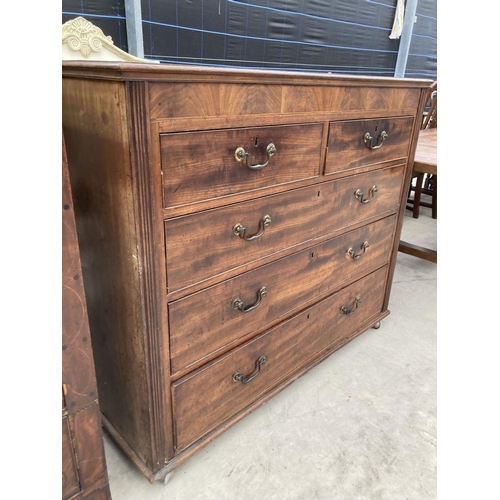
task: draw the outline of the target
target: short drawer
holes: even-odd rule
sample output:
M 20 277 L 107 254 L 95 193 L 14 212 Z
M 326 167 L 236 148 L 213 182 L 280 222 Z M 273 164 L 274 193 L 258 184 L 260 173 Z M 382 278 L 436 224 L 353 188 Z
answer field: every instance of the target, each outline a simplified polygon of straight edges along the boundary
M 287 315 L 316 298 L 327 295 L 347 281 L 363 275 L 386 264 L 389 258 L 395 226 L 396 216 L 390 216 L 253 270 L 173 302 L 169 304 L 169 318 L 171 371 L 173 375 L 206 362 L 208 357 L 214 358 L 218 352 L 250 334 L 261 332 Z
M 404 166 L 395 167 L 377 170 L 257 199 L 225 207 L 167 220 L 165 224 L 167 273 L 168 288 L 170 292 L 182 289 L 210 278 L 270 256 L 280 257 L 280 252 L 340 230 L 346 230 L 351 225 L 396 211 L 399 205 Z M 242 236 L 255 239 L 247 242 Z
M 189 204 L 262 188 L 288 184 L 292 182 L 319 176 L 321 167 L 323 128 L 323 123 L 304 124 L 165 134 L 161 134 L 161 162 L 162 166 L 164 203 L 165 208 Z
M 172 384 L 174 412 L 175 445 L 178 452 L 232 417 L 290 376 L 304 367 L 332 346 L 356 331 L 382 311 L 387 267 L 384 267 L 336 293 L 285 322 L 255 338 L 180 380 Z
M 400 118 L 385 118 L 370 120 L 355 120 L 330 122 L 328 145 L 328 152 L 326 161 L 325 174 L 330 174 L 362 167 L 386 161 L 406 158 L 408 154 L 413 117 L 402 117 Z

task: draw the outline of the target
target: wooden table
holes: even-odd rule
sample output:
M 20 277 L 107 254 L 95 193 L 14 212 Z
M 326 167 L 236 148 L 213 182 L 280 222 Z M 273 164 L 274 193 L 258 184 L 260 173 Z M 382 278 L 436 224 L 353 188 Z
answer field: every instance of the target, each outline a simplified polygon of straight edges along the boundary
M 435 128 L 424 129 L 420 131 L 414 160 L 413 169 L 414 172 L 429 173 L 427 174 L 437 175 L 437 127 Z
M 413 169 L 413 173 L 432 174 L 434 177 L 434 181 L 435 197 L 437 193 L 437 127 L 435 128 L 424 129 L 419 132 L 419 136 L 414 160 Z M 398 250 L 403 253 L 427 260 L 437 264 L 437 251 L 409 243 L 404 241 L 400 241 Z

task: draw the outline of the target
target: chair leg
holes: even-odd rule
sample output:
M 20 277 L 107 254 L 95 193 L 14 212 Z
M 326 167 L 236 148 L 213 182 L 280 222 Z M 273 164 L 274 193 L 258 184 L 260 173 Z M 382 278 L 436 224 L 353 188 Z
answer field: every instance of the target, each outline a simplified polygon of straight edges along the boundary
M 413 176 L 412 179 L 410 183 L 408 192 L 407 196 L 406 205 L 406 209 L 409 210 L 413 211 L 413 199 L 411 199 L 411 194 L 414 189 L 413 184 Z
M 435 175 L 433 176 L 432 197 L 432 217 L 433 219 L 437 219 L 437 176 Z
M 424 177 L 424 174 L 420 173 L 419 173 L 417 177 L 417 181 L 416 182 L 414 198 L 413 207 L 413 218 L 418 219 L 419 217 L 419 210 L 421 197 L 422 185 Z

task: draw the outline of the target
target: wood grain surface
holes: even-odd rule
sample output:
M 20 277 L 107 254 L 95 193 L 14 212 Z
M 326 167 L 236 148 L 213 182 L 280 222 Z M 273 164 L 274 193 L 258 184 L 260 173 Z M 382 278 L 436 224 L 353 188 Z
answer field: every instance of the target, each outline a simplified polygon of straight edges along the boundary
M 346 229 L 353 223 L 379 216 L 391 211 L 395 212 L 399 205 L 400 191 L 403 178 L 403 166 L 378 170 L 305 188 L 288 191 L 282 194 L 261 198 L 252 201 L 165 221 L 165 228 L 169 291 L 175 291 L 209 278 L 223 274 L 249 264 L 258 265 L 258 260 L 270 255 L 281 256 L 284 250 L 289 250 L 300 244 L 331 233 L 340 228 Z M 238 223 L 248 229 L 250 236 L 261 231 L 260 222 L 268 214 L 272 221 L 258 240 L 248 242 L 233 233 L 233 227 Z M 369 199 L 369 191 L 375 184 L 379 189 L 371 203 L 363 204 L 353 195 L 360 188 Z
M 62 142 L 62 377 L 63 391 L 62 446 L 62 500 L 73 498 L 88 498 L 95 490 L 99 489 L 102 500 L 111 500 L 110 495 L 104 449 L 91 336 L 80 256 L 64 136 Z
M 381 312 L 386 271 L 384 267 L 322 301 L 300 314 L 233 350 L 228 354 L 173 384 L 175 412 L 176 443 L 178 449 L 183 448 L 251 403 L 292 373 L 308 363 L 334 343 L 349 335 L 360 324 Z M 247 384 L 233 381 L 233 375 L 240 372 L 246 376 L 255 372 L 255 363 L 262 356 L 266 356 L 266 361 L 257 377 Z M 354 303 L 357 298 L 361 299 L 358 309 L 350 316 L 341 313 L 341 307 L 347 306 L 349 311 L 354 309 Z M 310 334 L 312 328 L 316 335 Z
M 169 304 L 171 367 L 173 379 L 197 367 L 238 344 L 250 335 L 254 335 L 285 319 L 297 310 L 333 291 L 341 285 L 386 263 L 391 248 L 396 217 L 391 216 L 381 220 L 288 256 Z M 234 299 L 240 298 L 247 307 L 256 302 L 257 292 L 264 286 L 268 290 L 260 305 L 253 311 L 246 313 L 234 308 L 232 304 Z M 368 242 L 369 246 L 363 255 L 355 260 L 346 253 L 352 247 L 358 254 L 364 242 Z
M 282 186 L 281 190 L 292 187 L 287 185 L 294 182 L 319 176 L 322 165 L 323 152 L 322 147 L 323 123 L 266 127 L 256 127 L 214 131 L 166 134 L 161 136 L 162 169 L 164 188 L 164 204 L 166 208 L 179 205 L 183 205 L 275 185 Z M 235 159 L 235 151 L 242 147 L 249 156 L 249 166 L 267 164 L 263 169 L 253 170 L 247 167 L 245 161 L 240 162 Z M 274 144 L 277 152 L 268 159 L 266 149 L 269 144 Z
M 389 314 L 388 306 L 405 201 L 425 94 L 430 82 L 425 80 L 346 76 L 286 72 L 145 64 L 69 61 L 63 63 L 63 118 L 101 412 L 111 436 L 151 482 L 162 478 L 214 438 L 337 349 Z M 250 166 L 267 161 L 265 148 L 272 141 L 277 150 L 266 167 L 253 171 L 234 158 L 238 146 L 249 153 Z M 231 382 L 237 370 L 247 377 L 256 371 L 255 362 L 262 353 L 270 356 L 259 375 L 249 384 Z M 376 138 L 382 127 L 389 135 L 380 148 L 369 151 L 358 136 L 369 131 Z M 261 286 L 269 288 L 256 310 L 245 313 L 231 306 L 236 297 L 246 306 L 255 304 Z M 264 216 L 272 218 L 259 238 L 247 242 L 234 232 L 239 223 L 248 237 L 260 235 Z M 352 316 L 336 315 L 342 304 L 351 309 L 358 293 L 364 296 Z M 355 261 L 346 253 L 350 247 L 361 257 Z M 82 402 L 91 393 L 78 390 Z M 99 487 L 92 494 L 99 500 L 103 490 Z M 71 433 L 76 428 L 67 414 Z M 71 485 L 70 460 L 67 478 Z
M 403 159 L 407 157 L 409 148 L 409 141 L 413 117 L 406 117 L 402 118 L 385 118 L 373 120 L 355 120 L 335 122 L 331 122 L 328 141 L 328 154 L 325 169 L 326 174 L 355 169 L 360 167 L 398 159 Z M 364 137 L 367 132 L 373 138 L 372 145 L 376 147 L 380 144 L 379 149 L 369 149 L 364 142 Z M 382 132 L 386 132 L 388 136 L 382 143 L 380 137 Z

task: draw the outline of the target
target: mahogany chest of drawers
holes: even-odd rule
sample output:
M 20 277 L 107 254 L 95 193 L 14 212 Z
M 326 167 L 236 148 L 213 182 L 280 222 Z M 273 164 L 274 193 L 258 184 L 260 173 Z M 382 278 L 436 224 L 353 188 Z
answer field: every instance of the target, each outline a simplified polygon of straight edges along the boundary
M 189 67 L 127 63 L 64 62 L 63 67 L 63 128 L 65 133 L 102 414 L 109 433 L 150 480 L 161 479 L 200 448 L 344 344 L 380 322 L 389 313 L 388 302 L 410 176 L 408 166 L 414 151 L 428 81 Z

